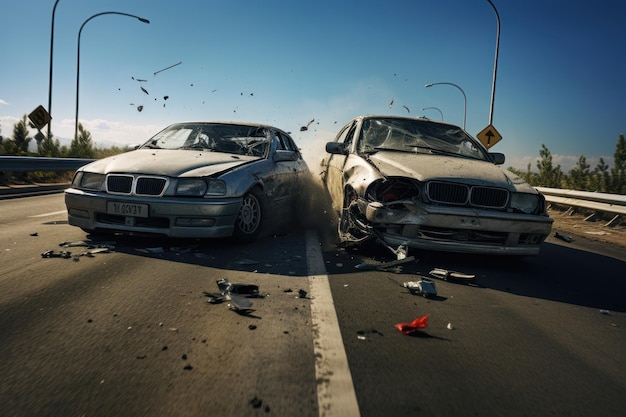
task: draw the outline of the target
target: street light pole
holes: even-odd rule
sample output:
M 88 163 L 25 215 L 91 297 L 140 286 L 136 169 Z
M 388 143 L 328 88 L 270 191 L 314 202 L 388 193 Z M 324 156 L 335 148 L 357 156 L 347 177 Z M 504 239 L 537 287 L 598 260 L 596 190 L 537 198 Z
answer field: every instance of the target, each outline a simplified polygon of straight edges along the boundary
M 51 25 L 50 45 L 49 74 L 49 83 L 48 102 L 48 106 L 47 110 L 50 115 L 52 114 L 51 108 L 52 94 L 53 72 L 53 53 L 54 31 L 54 27 L 56 8 L 59 1 L 60 0 L 56 0 L 54 4 L 52 12 Z M 47 134 L 49 140 L 51 136 L 51 119 L 48 123 Z
M 80 27 L 78 34 L 77 55 L 76 85 L 76 94 L 75 123 L 74 140 L 77 140 L 78 135 L 78 131 L 79 97 L 79 85 L 80 63 L 80 43 L 81 35 L 83 28 L 88 22 L 94 18 L 102 15 L 111 14 L 120 15 L 135 18 L 141 22 L 149 24 L 150 22 L 149 20 L 135 15 L 119 12 L 111 11 L 94 14 L 90 17 L 84 21 Z
M 495 13 L 497 22 L 497 27 L 496 40 L 495 53 L 493 75 L 492 86 L 491 99 L 489 121 L 489 125 L 492 125 L 494 107 L 495 93 L 496 82 L 498 59 L 499 50 L 500 28 L 500 19 L 499 14 L 495 6 L 491 0 L 487 0 L 493 9 Z
M 425 107 L 421 109 L 423 111 L 428 109 L 432 109 L 436 110 L 440 113 L 442 122 L 444 119 L 443 113 L 439 108 L 435 107 Z
M 449 82 L 439 82 L 435 83 L 430 83 L 425 85 L 426 88 L 436 85 L 450 85 L 455 87 L 460 90 L 463 95 L 464 99 L 464 109 L 463 124 L 463 128 L 465 131 L 466 125 L 466 116 L 467 100 L 466 95 L 464 91 L 461 87 L 456 84 Z

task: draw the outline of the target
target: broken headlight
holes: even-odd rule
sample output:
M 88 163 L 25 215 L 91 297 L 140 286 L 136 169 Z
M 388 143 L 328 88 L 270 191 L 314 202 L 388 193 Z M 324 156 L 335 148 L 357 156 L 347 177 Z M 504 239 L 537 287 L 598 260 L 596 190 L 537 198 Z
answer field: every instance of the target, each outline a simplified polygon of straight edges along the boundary
M 72 184 L 78 188 L 94 190 L 100 190 L 105 180 L 105 175 L 103 174 L 92 173 L 81 171 L 76 174 Z
M 384 203 L 391 203 L 395 201 L 409 200 L 417 198 L 420 194 L 420 190 L 415 183 L 409 179 L 403 178 L 392 178 L 387 180 L 374 182 L 368 191 L 368 196 L 372 199 Z
M 541 204 L 541 200 L 540 196 L 536 194 L 522 193 L 512 193 L 510 205 L 512 209 L 528 214 L 535 214 L 539 211 Z
M 178 180 L 176 191 L 176 195 L 183 196 L 196 196 L 200 197 L 206 194 L 207 188 L 207 184 L 204 179 L 196 178 L 184 178 Z
M 215 179 L 208 179 L 207 183 L 207 187 L 206 196 L 222 196 L 226 194 L 226 184 L 224 181 Z

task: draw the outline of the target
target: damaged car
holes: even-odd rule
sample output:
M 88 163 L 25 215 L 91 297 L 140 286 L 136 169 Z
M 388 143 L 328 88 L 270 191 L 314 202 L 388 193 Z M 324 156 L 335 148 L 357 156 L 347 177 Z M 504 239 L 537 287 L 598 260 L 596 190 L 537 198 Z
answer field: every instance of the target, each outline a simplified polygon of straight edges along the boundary
M 352 120 L 341 129 L 333 141 L 326 144 L 327 155 L 322 162 L 322 178 L 338 217 L 338 229 L 340 242 L 345 245 L 359 245 L 373 238 L 390 248 L 403 246 L 420 249 L 451 252 L 525 256 L 538 254 L 542 243 L 550 233 L 553 220 L 547 214 L 545 198 L 539 192 L 516 175 L 499 167 L 506 160 L 502 153 L 491 153 L 477 140 L 457 126 L 427 119 L 395 116 L 361 116 Z
M 298 200 L 304 178 L 309 171 L 298 148 L 289 134 L 275 127 L 260 124 L 225 122 L 183 122 L 170 125 L 135 150 L 95 161 L 78 169 L 65 196 L 69 224 L 80 228 L 89 233 L 157 234 L 177 238 L 212 238 L 233 237 L 239 241 L 252 241 L 257 237 L 269 213 L 275 216 L 292 211 Z

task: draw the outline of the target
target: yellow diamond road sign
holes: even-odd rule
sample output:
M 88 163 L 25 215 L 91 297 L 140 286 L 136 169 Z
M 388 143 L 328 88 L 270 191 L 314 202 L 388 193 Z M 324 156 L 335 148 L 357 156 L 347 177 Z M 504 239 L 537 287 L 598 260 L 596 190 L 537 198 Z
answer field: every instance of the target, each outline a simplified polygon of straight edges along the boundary
M 482 142 L 484 146 L 488 149 L 494 145 L 502 139 L 502 137 L 498 131 L 497 131 L 493 125 L 488 125 L 488 126 L 479 133 L 478 132 L 477 138 Z
M 51 118 L 50 114 L 46 110 L 41 104 L 36 109 L 31 112 L 28 117 L 36 128 L 39 130 L 46 126 L 50 122 Z

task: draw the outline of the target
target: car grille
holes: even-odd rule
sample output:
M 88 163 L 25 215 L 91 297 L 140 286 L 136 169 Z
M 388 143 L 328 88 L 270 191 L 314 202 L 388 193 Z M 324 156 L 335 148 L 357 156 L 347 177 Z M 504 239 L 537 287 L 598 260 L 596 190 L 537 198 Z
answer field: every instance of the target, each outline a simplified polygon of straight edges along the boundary
M 502 209 L 506 207 L 509 200 L 509 194 L 508 190 L 500 188 L 476 186 L 473 187 L 463 184 L 435 181 L 427 183 L 427 193 L 430 200 L 435 203 L 450 205 L 458 205 L 497 209 Z
M 168 180 L 164 177 L 139 176 L 110 174 L 107 178 L 106 182 L 107 186 L 107 192 L 114 194 L 134 195 L 145 196 L 161 196 L 165 192 Z

